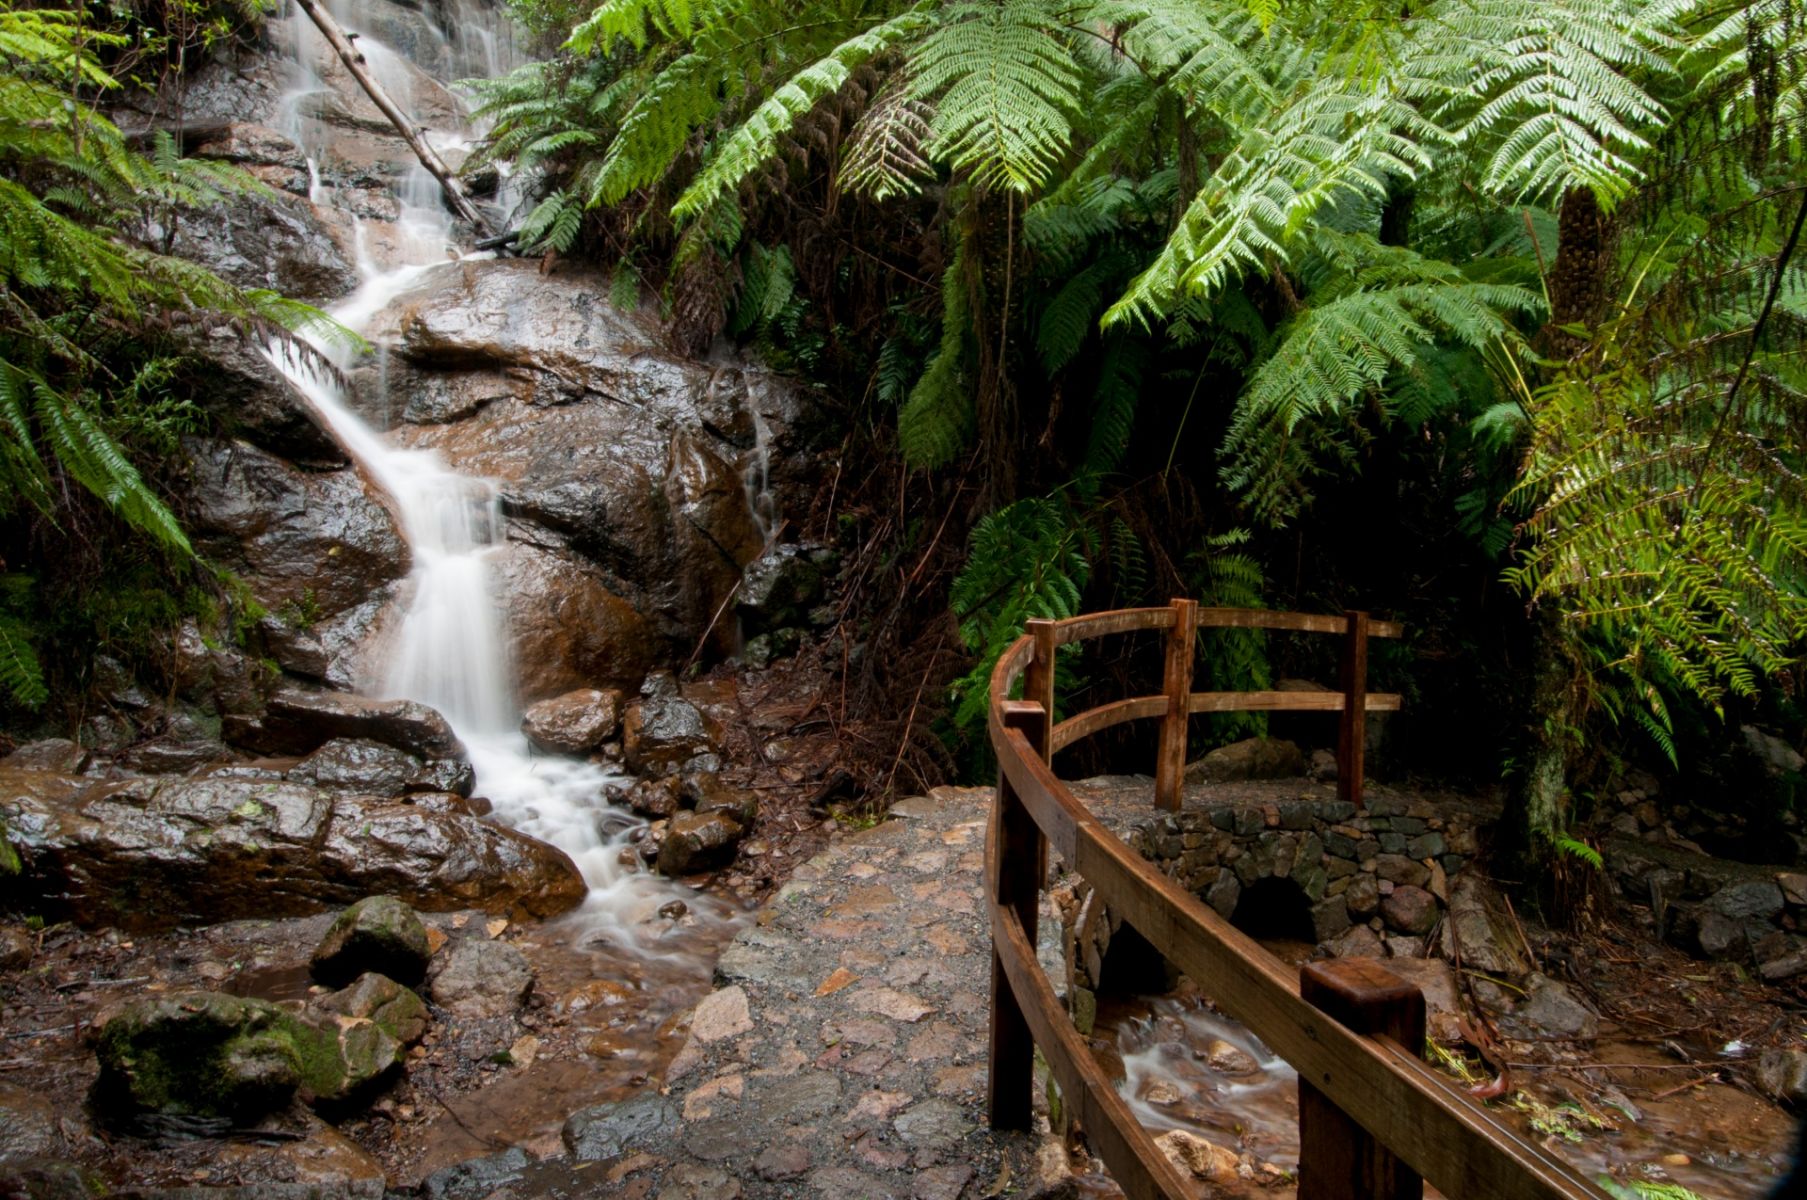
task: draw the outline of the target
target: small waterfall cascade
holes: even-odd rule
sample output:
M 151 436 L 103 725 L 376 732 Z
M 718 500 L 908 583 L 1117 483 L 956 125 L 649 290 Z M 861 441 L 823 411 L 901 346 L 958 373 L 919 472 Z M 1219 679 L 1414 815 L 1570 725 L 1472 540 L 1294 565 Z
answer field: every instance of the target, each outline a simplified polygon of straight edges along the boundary
M 676 895 L 693 895 L 631 866 L 630 837 L 641 821 L 603 801 L 603 788 L 622 777 L 612 768 L 536 754 L 519 728 L 521 714 L 514 692 L 501 609 L 491 565 L 506 543 L 499 494 L 491 482 L 458 474 L 431 451 L 392 447 L 352 410 L 334 373 L 321 359 L 294 345 L 281 345 L 265 352 L 379 490 L 388 496 L 414 558 L 405 605 L 384 667 L 371 673 L 364 690 L 375 695 L 417 700 L 441 711 L 465 745 L 476 774 L 479 793 L 491 800 L 497 820 L 565 851 L 577 865 L 590 889 L 582 915 L 587 934 L 627 948 L 642 945 L 658 908 Z
M 628 841 L 644 822 L 604 801 L 604 787 L 623 778 L 612 768 L 536 754 L 523 734 L 494 566 L 507 541 L 500 496 L 493 482 L 459 474 L 433 452 L 395 447 L 354 411 L 336 367 L 349 368 L 356 351 L 314 339 L 309 346 L 278 344 L 264 351 L 372 483 L 386 495 L 414 559 L 401 616 L 391 633 L 388 660 L 364 679 L 363 690 L 372 695 L 416 700 L 440 710 L 464 743 L 476 774 L 478 792 L 492 802 L 495 819 L 567 852 L 591 889 L 577 925 L 583 942 L 645 952 L 670 924 L 654 920 L 659 908 L 680 894 L 703 922 L 717 919 L 691 892 L 638 869 Z M 453 226 L 433 177 L 416 164 L 393 191 L 395 220 L 378 220 L 352 206 L 340 210 L 355 226 L 362 286 L 330 311 L 343 325 L 360 332 L 428 269 L 457 255 Z M 307 154 L 312 203 L 323 209 L 339 208 L 337 191 L 321 182 L 329 131 L 314 113 L 332 97 L 313 67 L 323 41 L 306 16 L 294 9 L 296 82 L 280 108 L 289 134 Z M 515 64 L 511 37 L 495 10 L 474 0 L 448 4 L 448 19 L 458 35 L 426 49 L 459 75 L 494 74 Z M 378 79 L 407 110 L 417 77 L 404 58 L 365 31 L 359 0 L 333 0 L 334 16 L 360 35 L 357 43 Z M 463 149 L 466 129 L 430 133 L 436 149 Z M 387 395 L 373 398 L 376 411 L 395 411 Z

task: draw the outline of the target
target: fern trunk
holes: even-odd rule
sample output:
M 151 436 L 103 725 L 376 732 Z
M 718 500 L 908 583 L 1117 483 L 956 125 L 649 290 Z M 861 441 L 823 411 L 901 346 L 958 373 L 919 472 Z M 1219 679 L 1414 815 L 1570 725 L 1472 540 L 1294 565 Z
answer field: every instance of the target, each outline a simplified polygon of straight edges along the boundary
M 1568 778 L 1575 743 L 1571 733 L 1575 723 L 1570 698 L 1572 693 L 1567 656 L 1563 653 L 1562 633 L 1554 618 L 1544 617 L 1536 623 L 1531 686 L 1522 758 L 1523 770 L 1516 785 L 1515 803 L 1508 808 L 1506 835 L 1510 862 L 1531 879 L 1541 875 L 1548 861 L 1552 838 L 1567 828 L 1569 807 Z

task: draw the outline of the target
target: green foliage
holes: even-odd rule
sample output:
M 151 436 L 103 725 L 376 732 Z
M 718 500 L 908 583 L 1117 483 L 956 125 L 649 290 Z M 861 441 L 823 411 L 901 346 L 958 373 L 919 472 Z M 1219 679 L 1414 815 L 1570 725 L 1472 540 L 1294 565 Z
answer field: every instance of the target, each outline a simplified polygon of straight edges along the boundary
M 954 582 L 949 598 L 966 647 L 977 658 L 973 669 L 953 686 L 955 726 L 971 734 L 984 728 L 990 674 L 999 656 L 1022 632 L 1027 619 L 1062 619 L 1079 614 L 1082 594 L 1091 576 L 1095 541 L 1090 530 L 1060 498 L 1020 500 L 982 518 L 973 530 L 967 561 Z
M 969 444 L 974 417 L 970 380 L 967 369 L 972 328 L 968 290 L 969 283 L 965 276 L 966 246 L 962 242 L 948 265 L 942 281 L 943 310 L 940 345 L 898 412 L 898 440 L 906 462 L 915 467 L 932 469 L 950 463 Z
M 29 709 L 39 708 L 48 697 L 48 691 L 35 647 L 35 631 L 29 619 L 31 595 L 34 581 L 30 576 L 15 573 L 0 575 L 0 688 L 14 703 Z
M 1617 1182 L 1610 1177 L 1602 1175 L 1595 1180 L 1605 1192 L 1616 1200 L 1703 1200 L 1698 1194 L 1678 1184 L 1641 1181 Z
M 82 508 L 84 495 L 137 536 L 159 562 L 185 562 L 192 551 L 181 526 L 140 464 L 169 456 L 180 436 L 199 427 L 199 408 L 174 390 L 179 362 L 158 351 L 159 327 L 176 313 L 217 313 L 265 329 L 335 329 L 323 315 L 267 292 L 237 288 L 197 265 L 159 253 L 148 237 L 169 238 L 182 211 L 219 205 L 229 194 L 261 187 L 235 168 L 182 158 L 172 137 L 158 133 L 141 153 L 87 99 L 122 86 L 98 56 L 126 54 L 140 33 L 128 14 L 119 28 L 93 27 L 82 12 L 0 7 L 0 519 L 41 522 L 50 544 L 65 536 L 90 553 L 110 539 Z M 53 682 L 45 668 L 85 607 L 49 593 L 46 573 L 16 569 L 0 577 L 0 698 L 27 709 L 44 704 Z M 203 6 L 174 5 L 161 10 L 171 37 L 184 38 L 214 19 Z M 122 581 L 107 575 L 94 580 L 96 597 Z M 90 628 L 74 642 L 91 654 L 98 645 Z M 163 596 L 168 580 L 160 572 L 151 592 Z
M 493 155 L 519 155 L 547 179 L 523 244 L 572 251 L 607 221 L 613 260 L 673 261 L 667 307 L 807 366 L 839 353 L 853 395 L 870 395 L 909 467 L 931 472 L 974 463 L 993 513 L 956 590 L 967 643 L 985 666 L 1045 587 L 1097 571 L 1115 588 L 1187 581 L 1200 595 L 1264 597 L 1259 564 L 1237 543 L 1199 545 L 1202 529 L 1307 521 L 1323 483 L 1386 461 L 1430 481 L 1456 545 L 1565 618 L 1567 663 L 1590 680 L 1590 710 L 1642 731 L 1672 757 L 1676 704 L 1752 694 L 1796 660 L 1807 628 L 1807 509 L 1800 494 L 1807 391 L 1807 283 L 1789 231 L 1804 199 L 1800 136 L 1807 107 L 1798 0 L 1756 0 L 1715 9 L 1694 0 L 1432 0 L 1411 6 L 1175 0 L 604 0 L 571 30 L 565 58 L 483 87 Z M 1608 234 L 1587 261 L 1558 212 L 1576 195 L 1596 201 Z M 1604 302 L 1581 329 L 1539 329 L 1589 271 Z M 1206 668 L 1228 679 L 1256 679 L 1265 650 L 1251 641 Z M 1184 472 L 1214 473 L 1224 495 L 1189 495 Z M 847 279 L 880 299 L 850 318 Z M 1165 503 L 1192 521 L 1162 545 Z
M 1604 870 L 1604 861 L 1599 851 L 1586 842 L 1567 834 L 1553 833 L 1548 836 L 1551 844 L 1558 853 L 1577 859 L 1595 870 Z
M 1207 539 L 1205 545 L 1192 552 L 1187 559 L 1187 579 L 1191 594 L 1207 607 L 1265 608 L 1266 578 L 1260 563 L 1244 550 L 1250 536 L 1246 529 L 1234 529 Z M 1202 632 L 1197 642 L 1194 674 L 1196 690 L 1232 691 L 1265 690 L 1273 683 L 1265 629 L 1222 629 Z M 1220 745 L 1267 733 L 1267 714 L 1259 712 L 1234 712 L 1213 715 L 1209 720 L 1209 744 Z

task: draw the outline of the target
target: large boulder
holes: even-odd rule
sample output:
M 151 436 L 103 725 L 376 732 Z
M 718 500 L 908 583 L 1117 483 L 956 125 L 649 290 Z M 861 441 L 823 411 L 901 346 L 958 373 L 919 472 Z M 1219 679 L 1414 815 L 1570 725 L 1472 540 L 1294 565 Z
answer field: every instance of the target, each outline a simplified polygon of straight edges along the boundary
M 343 693 L 284 687 L 271 695 L 257 718 L 229 721 L 225 730 L 230 741 L 248 749 L 271 754 L 309 754 L 336 738 L 360 739 L 385 745 L 424 759 L 463 758 L 463 748 L 443 716 L 426 705 L 407 700 L 379 700 Z
M 475 907 L 503 914 L 555 915 L 581 903 L 586 887 L 571 859 L 553 847 L 454 809 L 353 796 L 293 783 L 226 777 L 100 781 L 0 769 L 0 809 L 24 869 L 8 886 L 27 895 L 34 910 L 63 914 L 82 924 L 147 929 L 241 918 L 302 915 L 342 906 L 374 894 L 390 894 L 417 908 L 440 912 Z
M 417 983 L 424 977 L 431 954 L 425 929 L 415 911 L 394 896 L 372 896 L 351 905 L 334 920 L 312 954 L 310 968 L 315 979 L 337 988 L 368 972 L 377 972 L 405 983 Z
M 380 316 L 369 332 L 372 339 L 395 350 L 383 370 L 405 426 L 395 434 L 406 443 L 435 449 L 463 469 L 500 481 L 510 515 L 539 528 L 535 543 L 559 541 L 602 571 L 602 581 L 650 622 L 660 638 L 687 649 L 699 640 L 766 541 L 749 499 L 749 479 L 802 477 L 794 432 L 799 395 L 766 375 L 733 363 L 700 363 L 664 352 L 654 324 L 610 306 L 607 277 L 577 271 L 545 277 L 529 262 L 500 260 L 451 264 L 429 271 Z M 716 622 L 716 636 L 726 640 L 733 622 Z
M 529 701 L 562 694 L 595 682 L 631 685 L 671 646 L 631 603 L 613 590 L 597 569 L 570 552 L 550 550 L 521 542 L 511 542 L 498 555 L 500 580 L 520 694 Z
M 1185 768 L 1185 783 L 1216 783 L 1301 776 L 1305 769 L 1305 758 L 1296 743 L 1282 739 L 1250 738 L 1215 749 Z
M 595 749 L 615 734 L 619 726 L 623 698 L 619 691 L 589 688 L 576 690 L 529 706 L 523 715 L 522 731 L 534 746 L 549 753 L 579 755 Z

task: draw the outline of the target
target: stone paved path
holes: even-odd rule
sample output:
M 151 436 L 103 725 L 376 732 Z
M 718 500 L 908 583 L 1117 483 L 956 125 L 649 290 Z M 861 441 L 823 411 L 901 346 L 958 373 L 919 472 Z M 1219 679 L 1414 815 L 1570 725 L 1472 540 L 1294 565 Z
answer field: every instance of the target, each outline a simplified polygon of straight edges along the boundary
M 989 789 L 944 789 L 893 806 L 890 820 L 865 831 L 843 834 L 799 871 L 720 958 L 714 991 L 694 1010 L 687 1042 L 667 1073 L 663 1094 L 578 1114 L 566 1128 L 566 1141 L 577 1160 L 599 1159 L 596 1194 L 669 1200 L 800 1197 L 938 1199 L 1046 1192 L 1066 1176 L 1057 1143 L 1035 1135 L 995 1135 L 983 1123 L 990 949 L 979 902 Z

